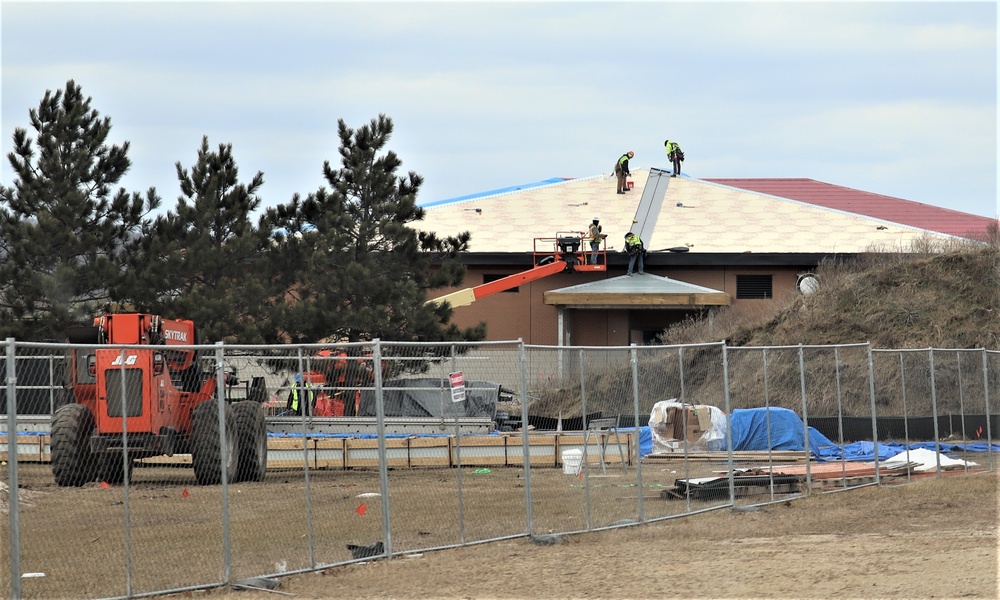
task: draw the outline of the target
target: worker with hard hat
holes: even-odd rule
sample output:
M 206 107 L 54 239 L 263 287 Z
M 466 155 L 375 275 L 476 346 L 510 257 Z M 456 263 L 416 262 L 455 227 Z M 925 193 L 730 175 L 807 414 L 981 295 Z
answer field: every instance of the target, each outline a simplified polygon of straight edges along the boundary
M 664 144 L 665 146 L 665 151 L 669 160 L 671 161 L 673 170 L 672 171 L 671 177 L 675 177 L 681 172 L 681 163 L 684 159 L 684 154 L 677 142 L 667 139 Z
M 644 274 L 644 257 L 646 253 L 642 240 L 634 233 L 631 231 L 625 234 L 625 252 L 630 256 L 628 266 L 627 275 L 632 276 L 636 262 L 638 262 L 638 274 Z
M 286 414 L 302 415 L 304 409 L 311 412 L 315 398 L 315 393 L 313 388 L 310 384 L 311 374 L 304 379 L 301 373 L 295 374 L 295 382 L 289 393 L 286 406 Z
M 602 228 L 599 222 L 599 218 L 595 216 L 588 229 L 587 240 L 589 241 L 592 252 L 591 257 L 590 264 L 598 264 L 598 255 L 601 246 L 601 242 L 606 236 L 602 232 Z
M 617 194 L 623 194 L 629 190 L 626 184 L 626 177 L 631 175 L 629 168 L 629 160 L 634 157 L 634 152 L 630 150 L 621 156 L 617 161 L 615 165 L 615 172 L 617 179 Z

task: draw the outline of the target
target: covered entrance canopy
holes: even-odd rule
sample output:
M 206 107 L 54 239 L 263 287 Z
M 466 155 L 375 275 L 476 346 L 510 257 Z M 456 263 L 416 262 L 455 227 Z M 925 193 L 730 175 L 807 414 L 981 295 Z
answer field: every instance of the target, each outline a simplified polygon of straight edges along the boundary
M 621 276 L 603 280 L 590 282 L 543 293 L 543 299 L 546 304 L 575 308 L 613 308 L 618 309 L 641 308 L 669 308 L 673 307 L 694 308 L 713 306 L 726 306 L 730 304 L 730 297 L 724 292 L 647 273 Z
M 621 276 L 544 292 L 543 299 L 545 304 L 557 306 L 558 313 L 557 322 L 558 332 L 557 337 L 560 345 L 572 345 L 567 335 L 569 330 L 567 309 L 600 310 L 672 310 L 695 311 L 731 304 L 728 293 L 647 273 Z

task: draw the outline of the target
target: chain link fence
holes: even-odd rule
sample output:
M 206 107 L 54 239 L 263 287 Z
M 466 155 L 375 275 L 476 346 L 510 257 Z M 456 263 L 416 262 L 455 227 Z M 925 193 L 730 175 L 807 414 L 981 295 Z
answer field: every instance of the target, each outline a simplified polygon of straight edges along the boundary
M 521 537 L 533 538 L 628 526 L 722 509 L 737 510 L 812 493 L 908 482 L 920 477 L 994 470 L 997 399 L 1000 394 L 1000 352 L 968 349 L 876 350 L 865 344 L 828 346 L 730 347 L 722 343 L 678 346 L 584 347 L 529 346 L 516 341 L 466 344 L 371 343 L 280 346 L 43 344 L 6 341 L 0 363 L 6 377 L 0 400 L 7 435 L 0 437 L 3 506 L 7 517 L 0 552 L 9 569 L 0 574 L 0 594 L 13 598 L 130 597 L 253 583 L 257 580 L 365 560 Z

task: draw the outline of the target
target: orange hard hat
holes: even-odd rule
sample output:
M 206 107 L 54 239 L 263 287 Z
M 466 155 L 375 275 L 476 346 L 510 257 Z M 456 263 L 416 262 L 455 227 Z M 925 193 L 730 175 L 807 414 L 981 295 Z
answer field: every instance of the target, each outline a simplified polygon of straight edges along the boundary
M 630 158 L 634 157 L 634 152 L 630 150 L 629 152 L 628 150 L 628 155 Z

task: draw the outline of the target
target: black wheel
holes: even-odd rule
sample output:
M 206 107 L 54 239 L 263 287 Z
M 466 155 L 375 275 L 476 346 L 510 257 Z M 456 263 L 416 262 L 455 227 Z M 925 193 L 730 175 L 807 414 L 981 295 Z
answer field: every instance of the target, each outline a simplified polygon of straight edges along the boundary
M 225 405 L 225 426 L 226 448 L 222 448 L 220 442 L 220 433 L 217 400 L 207 400 L 196 406 L 192 413 L 192 460 L 198 485 L 212 485 L 221 483 L 224 461 L 228 482 L 233 482 L 237 473 L 238 441 L 235 420 L 231 406 Z
M 86 406 L 79 404 L 68 404 L 59 408 L 53 416 L 50 442 L 52 469 L 57 485 L 79 487 L 92 480 L 94 473 L 94 458 L 90 450 L 89 442 L 95 428 L 93 414 Z
M 130 458 L 128 461 L 127 470 L 123 462 L 121 453 L 110 453 L 102 456 L 100 462 L 100 479 L 105 482 L 111 485 L 122 485 L 126 479 L 126 472 L 128 481 L 131 482 L 134 461 Z
M 255 401 L 242 401 L 232 405 L 232 410 L 235 417 L 239 451 L 238 455 L 237 481 L 263 481 L 267 465 L 267 438 L 266 425 L 263 406 Z

